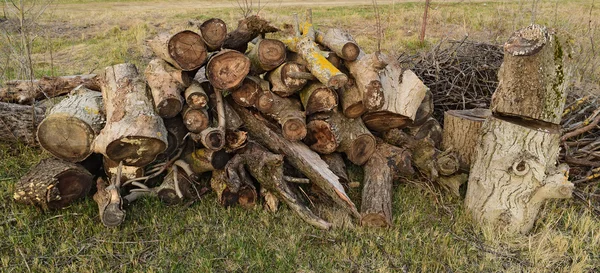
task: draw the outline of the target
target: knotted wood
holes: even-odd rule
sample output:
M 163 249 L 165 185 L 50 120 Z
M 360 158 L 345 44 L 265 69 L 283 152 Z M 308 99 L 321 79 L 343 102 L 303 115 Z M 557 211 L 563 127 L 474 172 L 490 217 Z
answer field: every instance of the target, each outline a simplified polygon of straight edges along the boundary
M 307 79 L 295 77 L 295 73 L 306 73 L 307 71 L 304 66 L 298 64 L 293 62 L 285 62 L 274 70 L 268 73 L 267 76 L 268 81 L 272 84 L 272 92 L 282 97 L 290 96 L 301 90 L 305 85 L 308 81 Z

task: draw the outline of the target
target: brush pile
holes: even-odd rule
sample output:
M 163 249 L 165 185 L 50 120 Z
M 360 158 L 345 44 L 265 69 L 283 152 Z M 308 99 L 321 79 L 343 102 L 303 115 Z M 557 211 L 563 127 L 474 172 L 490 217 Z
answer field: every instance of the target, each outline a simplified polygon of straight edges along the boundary
M 455 153 L 438 151 L 442 134 L 440 125 L 433 117 L 433 97 L 425 84 L 410 70 L 403 69 L 398 61 L 378 52 L 365 53 L 350 34 L 340 29 L 316 30 L 307 11 L 307 21 L 294 25 L 284 39 L 266 38 L 279 29 L 260 17 L 252 16 L 240 20 L 236 29 L 228 32 L 224 21 L 215 18 L 202 23 L 196 31 L 188 30 L 175 33 L 162 33 L 147 42 L 156 56 L 142 72 L 134 64 L 120 64 L 107 67 L 101 74 L 75 77 L 46 78 L 34 83 L 12 83 L 0 91 L 0 98 L 4 101 L 24 103 L 48 96 L 70 93 L 44 113 L 39 107 L 2 103 L 8 110 L 0 113 L 0 117 L 10 117 L 11 124 L 21 124 L 18 130 L 0 131 L 0 135 L 31 142 L 35 140 L 26 128 L 36 127 L 39 145 L 56 157 L 41 162 L 17 183 L 14 198 L 19 202 L 47 208 L 58 208 L 88 194 L 96 177 L 94 200 L 98 203 L 100 219 L 108 227 L 121 225 L 125 218 L 124 206 L 143 196 L 155 196 L 167 204 L 179 204 L 195 200 L 208 191 L 204 174 L 210 174 L 210 185 L 220 205 L 253 208 L 259 204 L 271 211 L 277 210 L 279 202 L 283 202 L 301 218 L 315 227 L 327 229 L 332 225 L 312 211 L 308 203 L 325 202 L 358 219 L 363 226 L 389 226 L 392 222 L 392 182 L 402 178 L 411 178 L 418 174 L 447 186 L 455 193 L 467 176 L 459 173 L 459 164 Z M 363 191 L 360 211 L 346 193 L 349 184 L 346 163 L 364 167 Z M 39 114 L 37 119 L 23 118 L 33 111 Z

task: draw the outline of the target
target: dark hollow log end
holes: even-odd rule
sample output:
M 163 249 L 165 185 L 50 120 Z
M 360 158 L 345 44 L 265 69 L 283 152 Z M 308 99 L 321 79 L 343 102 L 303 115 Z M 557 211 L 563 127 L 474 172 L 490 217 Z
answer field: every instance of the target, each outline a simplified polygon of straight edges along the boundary
M 166 148 L 166 144 L 159 139 L 139 136 L 133 136 L 125 138 L 119 139 L 112 142 L 106 147 L 106 154 L 112 161 L 117 162 L 123 161 L 123 165 L 136 166 L 144 166 L 154 161 L 157 155 L 163 152 Z
M 538 25 L 533 24 L 513 33 L 511 37 L 507 41 L 504 45 L 505 52 L 514 56 L 530 56 L 535 54 L 540 51 L 549 40 L 550 39 L 550 35 L 546 28 L 546 27 Z
M 246 146 L 248 138 L 247 132 L 243 131 L 233 131 L 227 130 L 226 133 L 226 146 L 230 151 L 234 151 L 242 148 Z
M 217 55 L 210 61 L 206 70 L 207 72 L 209 82 L 210 81 L 214 88 L 221 90 L 228 90 L 239 86 L 250 71 L 251 63 L 248 57 L 241 53 L 236 51 L 226 51 L 225 53 Z
M 63 172 L 56 176 L 58 182 L 56 186 L 59 192 L 60 196 L 60 200 L 52 201 L 48 203 L 48 207 L 52 209 L 56 209 L 65 207 L 70 204 L 77 199 L 85 197 L 89 193 L 93 183 L 94 183 L 93 178 L 91 174 L 75 170 L 68 170 Z
M 219 151 L 214 152 L 211 159 L 211 165 L 216 169 L 223 169 L 229 161 L 231 158 L 231 154 L 230 154 L 223 150 L 219 150 Z
M 385 215 L 384 215 L 377 213 L 363 213 L 361 217 L 361 225 L 367 227 L 378 227 L 383 228 L 390 227 L 391 223 L 386 219 Z
M 162 202 L 167 205 L 173 205 L 178 204 L 182 202 L 182 199 L 177 196 L 176 192 L 174 189 L 169 188 L 165 189 L 159 190 L 157 194 L 161 202 Z
M 346 43 L 342 48 L 342 56 L 338 56 L 341 58 L 347 61 L 355 61 L 360 53 L 360 49 L 357 44 L 353 43 Z
M 337 74 L 339 75 L 335 75 L 330 78 L 327 84 L 327 86 L 333 89 L 339 89 L 345 86 L 348 81 L 348 79 L 347 75 L 343 74 Z
M 206 43 L 208 47 L 209 47 L 213 50 L 218 50 L 222 45 L 226 37 L 227 33 L 227 28 L 226 23 L 222 20 L 218 18 L 212 18 L 200 24 L 199 28 L 202 34 L 202 37 Z
M 219 150 L 225 145 L 225 135 L 223 131 L 218 129 L 214 129 L 216 130 L 212 130 L 205 135 L 204 139 L 203 144 L 205 144 L 207 148 L 214 151 Z
M 257 193 L 255 189 L 251 188 L 247 187 L 249 188 L 244 188 L 239 190 L 238 193 L 238 204 L 242 207 L 246 209 L 252 209 L 255 207 L 257 199 Z
M 196 110 L 190 110 L 185 113 L 184 118 L 184 123 L 186 128 L 191 132 L 195 133 L 199 133 L 209 127 L 209 117 L 205 114 L 207 113 L 202 111 Z
M 168 47 L 170 56 L 172 57 L 183 70 L 188 71 L 194 70 L 202 66 L 202 64 L 206 61 L 207 55 L 207 51 L 206 46 L 200 35 L 192 31 L 187 30 L 175 34 L 169 41 Z
M 60 116 L 50 116 L 42 121 L 38 127 L 37 136 L 40 143 L 41 147 L 48 151 L 56 157 L 72 162 L 78 162 L 83 160 L 92 153 L 91 146 L 95 136 L 93 129 L 86 123 L 76 118 Z
M 329 112 L 337 106 L 338 102 L 338 97 L 336 92 L 328 88 L 320 88 L 315 90 L 309 98 L 305 108 L 306 115 L 310 115 L 319 112 Z
M 250 107 L 255 105 L 261 93 L 262 93 L 259 85 L 255 82 L 247 78 L 243 80 L 243 81 L 240 87 L 231 92 L 231 95 L 234 102 L 243 107 Z
M 348 151 L 345 152 L 349 160 L 353 163 L 357 165 L 362 165 L 368 161 L 368 160 L 373 154 L 375 152 L 376 142 L 375 138 L 371 135 L 367 134 L 364 134 L 357 137 L 352 143 Z
M 307 130 L 305 122 L 303 119 L 293 118 L 295 119 L 290 119 L 284 122 L 282 126 L 282 131 L 283 137 L 291 141 L 296 141 L 304 139 L 307 134 Z
M 186 103 L 193 109 L 198 109 L 202 108 L 206 106 L 208 102 L 208 100 L 207 96 L 200 93 L 194 93 L 192 94 L 186 98 Z
M 107 227 L 114 227 L 118 226 L 124 221 L 125 217 L 125 212 L 121 209 L 120 204 L 112 203 L 106 206 L 103 213 L 101 213 L 101 222 Z
M 374 112 L 365 113 L 362 118 L 366 126 L 371 130 L 379 132 L 384 132 L 396 128 L 404 128 L 410 125 L 411 121 L 408 117 L 401 115 L 386 111 L 378 111 Z
M 162 100 L 156 107 L 157 112 L 161 117 L 166 118 L 171 118 L 176 116 L 181 111 L 183 107 L 183 103 L 181 99 L 177 98 L 169 98 Z
M 337 148 L 337 142 L 336 138 L 331 129 L 329 124 L 322 120 L 313 120 L 307 124 L 307 129 L 308 133 L 304 141 L 311 149 L 319 153 L 324 154 L 330 154 L 334 152 Z
M 229 188 L 226 188 L 222 193 L 219 202 L 222 206 L 227 207 L 234 206 L 239 203 L 238 202 L 239 197 L 237 192 L 235 193 L 230 191 Z
M 284 62 L 286 58 L 286 49 L 284 43 L 278 40 L 266 39 L 261 41 L 258 50 L 259 61 L 263 65 L 263 69 L 267 71 L 273 70 Z
M 374 111 L 382 108 L 385 102 L 383 88 L 379 80 L 372 80 L 366 87 L 365 92 L 363 96 L 363 102 L 366 109 L 370 111 Z

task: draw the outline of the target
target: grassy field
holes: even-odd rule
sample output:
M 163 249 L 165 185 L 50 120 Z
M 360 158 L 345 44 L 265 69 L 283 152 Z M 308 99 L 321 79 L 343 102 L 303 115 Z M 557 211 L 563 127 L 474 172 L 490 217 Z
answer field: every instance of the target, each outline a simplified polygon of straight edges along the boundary
M 225 209 L 218 206 L 213 193 L 192 205 L 168 207 L 153 199 L 144 199 L 128 208 L 126 222 L 119 228 L 107 229 L 100 224 L 95 203 L 89 198 L 62 210 L 43 213 L 33 208 L 19 205 L 12 201 L 13 185 L 36 161 L 49 155 L 41 150 L 17 145 L 0 144 L 0 255 L 0 272 L 352 272 L 600 272 L 600 221 L 585 205 L 572 200 L 550 202 L 543 208 L 531 234 L 526 236 L 497 236 L 474 225 L 465 214 L 462 199 L 455 198 L 426 183 L 399 181 L 394 190 L 394 227 L 387 229 L 367 229 L 355 226 L 350 219 L 329 219 L 339 227 L 329 231 L 317 230 L 304 223 L 285 207 L 273 215 L 260 209 L 248 211 L 238 208 Z M 193 28 L 193 24 L 211 17 L 220 17 L 232 27 L 242 14 L 233 0 L 232 7 L 211 7 L 211 1 L 117 2 L 63 0 L 49 7 L 37 21 L 36 34 L 32 48 L 35 76 L 89 73 L 100 72 L 105 66 L 122 62 L 132 62 L 142 67 L 153 57 L 144 42 L 160 31 Z M 502 43 L 511 32 L 534 21 L 555 28 L 560 35 L 568 35 L 573 45 L 572 53 L 577 74 L 572 84 L 585 87 L 599 80 L 600 2 L 592 9 L 592 1 L 537 1 L 535 6 L 529 1 L 437 1 L 433 0 L 425 45 L 418 42 L 423 6 L 422 2 L 390 1 L 379 6 L 384 37 L 381 43 L 382 50 L 391 54 L 414 53 L 424 50 L 443 39 L 460 39 L 467 35 L 474 40 Z M 374 51 L 377 42 L 373 7 L 366 2 L 343 6 L 313 6 L 313 20 L 320 28 L 338 26 L 349 30 L 366 51 Z M 305 8 L 289 1 L 272 2 L 260 9 L 260 14 L 278 24 L 291 21 L 293 11 L 302 14 Z M 23 75 L 9 54 L 7 35 L 2 35 L 0 46 L 0 82 Z M 360 187 L 348 192 L 359 206 Z M 16 29 L 4 33 L 17 35 Z

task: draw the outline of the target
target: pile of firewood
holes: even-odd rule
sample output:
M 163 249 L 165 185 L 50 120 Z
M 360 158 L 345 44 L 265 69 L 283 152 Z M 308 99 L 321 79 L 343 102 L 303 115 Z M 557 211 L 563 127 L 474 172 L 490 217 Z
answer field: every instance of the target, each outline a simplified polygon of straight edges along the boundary
M 38 124 L 36 136 L 41 147 L 56 157 L 42 161 L 17 183 L 14 198 L 19 202 L 47 208 L 63 207 L 76 199 L 87 195 L 92 188 L 94 172 L 98 170 L 97 155 L 101 155 L 104 175 L 97 179 L 94 200 L 98 203 L 101 222 L 107 226 L 118 226 L 125 218 L 124 205 L 144 196 L 156 196 L 169 205 L 199 198 L 207 190 L 198 182 L 203 174 L 211 172 L 210 185 L 221 205 L 252 208 L 261 202 L 267 210 L 276 210 L 281 200 L 302 219 L 317 227 L 327 229 L 332 225 L 313 212 L 306 199 L 315 197 L 336 204 L 368 226 L 389 226 L 392 222 L 392 181 L 419 175 L 443 185 L 456 194 L 468 176 L 459 171 L 465 164 L 457 153 L 438 151 L 442 136 L 441 125 L 433 117 L 433 98 L 428 89 L 412 71 L 403 69 L 398 61 L 378 52 L 366 53 L 357 44 L 350 34 L 338 28 L 316 31 L 308 14 L 307 21 L 296 24 L 286 39 L 271 39 L 265 34 L 280 31 L 261 17 L 251 16 L 240 20 L 236 29 L 229 33 L 223 20 L 211 19 L 199 25 L 199 31 L 186 30 L 174 34 L 162 33 L 147 42 L 157 57 L 149 62 L 142 75 L 133 64 L 119 64 L 108 67 L 99 75 L 42 79 L 36 82 L 13 82 L 0 91 L 2 99 L 20 103 L 70 93 L 45 113 L 37 107 L 3 103 L 0 107 L 12 108 L 13 120 L 19 120 L 21 128 L 10 128 L 11 135 L 24 141 L 34 142 L 27 128 Z M 364 167 L 360 212 L 346 193 L 349 181 L 345 165 L 346 161 Z M 26 111 L 38 113 L 33 119 Z

